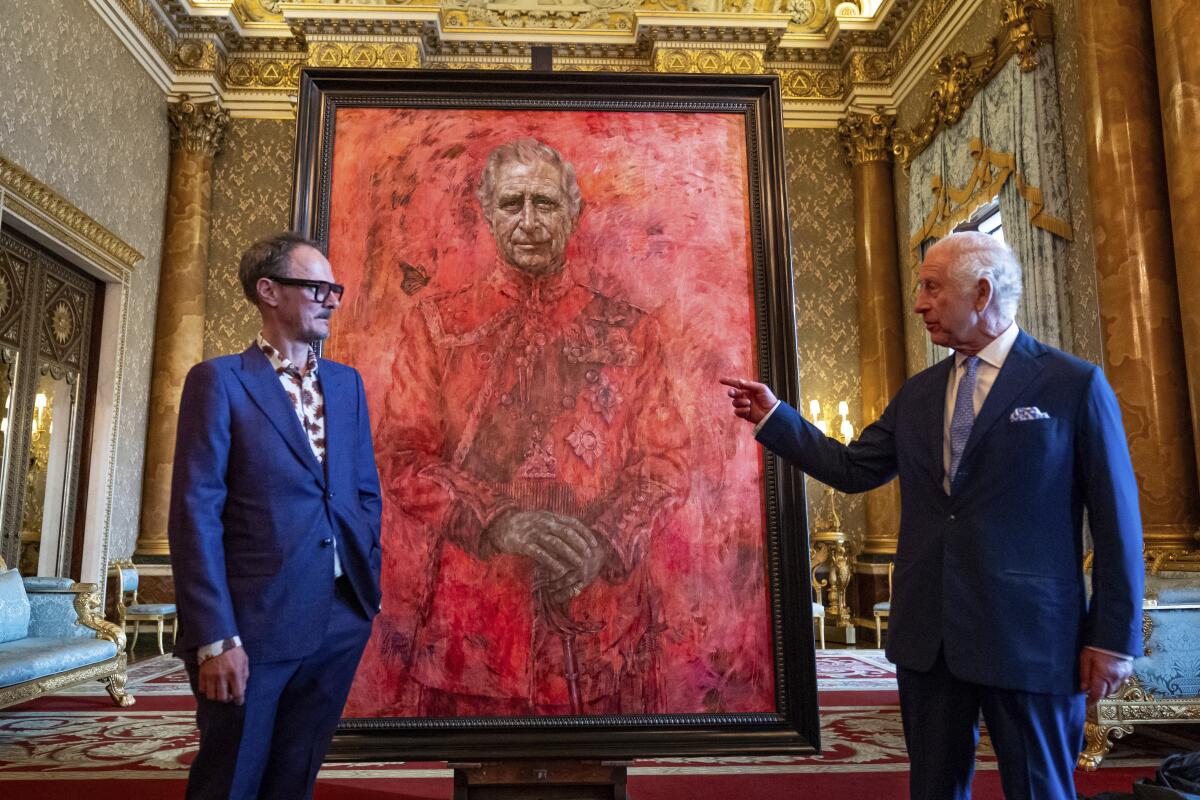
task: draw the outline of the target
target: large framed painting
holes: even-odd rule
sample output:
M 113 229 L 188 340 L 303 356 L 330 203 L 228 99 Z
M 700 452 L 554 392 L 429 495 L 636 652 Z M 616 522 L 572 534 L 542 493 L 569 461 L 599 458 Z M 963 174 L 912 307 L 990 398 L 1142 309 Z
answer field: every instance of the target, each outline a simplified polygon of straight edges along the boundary
M 350 694 L 333 752 L 348 758 L 619 757 L 813 751 L 819 742 L 803 484 L 755 444 L 750 426 L 732 416 L 719 376 L 760 376 L 790 399 L 798 395 L 779 92 L 775 78 L 314 70 L 301 75 L 294 225 L 322 243 L 346 292 L 324 353 L 357 369 L 364 380 L 384 500 L 382 547 L 383 604 Z

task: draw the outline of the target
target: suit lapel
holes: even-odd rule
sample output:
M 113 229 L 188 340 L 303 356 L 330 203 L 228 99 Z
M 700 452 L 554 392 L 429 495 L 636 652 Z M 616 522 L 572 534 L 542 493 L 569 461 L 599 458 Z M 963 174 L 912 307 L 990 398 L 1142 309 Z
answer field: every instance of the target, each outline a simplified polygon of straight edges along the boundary
M 325 406 L 326 471 L 329 476 L 350 474 L 345 471 L 349 437 L 348 428 L 350 417 L 348 412 L 352 398 L 348 397 L 348 389 L 344 376 L 333 371 L 327 366 L 328 362 L 322 360 L 319 367 L 320 384 Z
M 312 450 L 292 403 L 280 382 L 279 377 L 257 345 L 253 344 L 242 355 L 242 370 L 237 373 L 251 398 L 279 433 L 294 453 L 323 484 L 325 479 L 323 471 Z
M 973 425 L 960 463 L 966 463 L 975 448 L 988 431 L 1012 406 L 1042 369 L 1038 356 L 1046 350 L 1022 330 L 1003 365 Z
M 919 392 L 915 400 L 918 417 L 917 429 L 922 439 L 920 445 L 927 455 L 919 461 L 931 466 L 931 475 L 938 485 L 942 485 L 945 471 L 944 458 L 944 421 L 947 385 L 955 357 L 951 356 L 936 364 L 927 374 L 924 385 L 920 387 Z

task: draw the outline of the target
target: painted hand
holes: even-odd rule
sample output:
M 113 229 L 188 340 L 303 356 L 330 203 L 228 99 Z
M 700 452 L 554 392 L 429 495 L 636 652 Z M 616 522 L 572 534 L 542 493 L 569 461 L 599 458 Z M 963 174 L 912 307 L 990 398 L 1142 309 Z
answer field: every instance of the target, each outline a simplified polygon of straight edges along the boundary
M 548 592 L 555 601 L 563 602 L 577 595 L 596 578 L 607 554 L 599 538 L 590 528 L 575 518 L 546 511 L 513 511 L 500 515 L 488 528 L 487 535 L 495 550 L 529 558 L 537 567 L 537 582 L 534 588 Z

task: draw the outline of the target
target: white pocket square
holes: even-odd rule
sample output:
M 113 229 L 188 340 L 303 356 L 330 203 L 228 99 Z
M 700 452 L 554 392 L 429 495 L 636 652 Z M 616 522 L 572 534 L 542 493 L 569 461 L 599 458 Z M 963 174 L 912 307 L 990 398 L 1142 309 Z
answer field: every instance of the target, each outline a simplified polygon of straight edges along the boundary
M 1020 422 L 1045 419 L 1051 419 L 1050 415 L 1042 411 L 1034 405 L 1030 407 L 1019 407 L 1013 410 L 1009 418 L 1009 422 Z

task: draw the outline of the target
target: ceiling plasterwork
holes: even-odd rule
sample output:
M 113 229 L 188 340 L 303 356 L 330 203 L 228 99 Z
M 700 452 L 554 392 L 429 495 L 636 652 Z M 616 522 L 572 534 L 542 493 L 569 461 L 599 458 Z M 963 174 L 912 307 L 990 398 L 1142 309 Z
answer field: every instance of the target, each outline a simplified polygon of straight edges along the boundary
M 140 50 L 159 56 L 151 71 L 171 76 L 165 89 L 171 94 L 216 95 L 237 116 L 291 116 L 302 67 L 529 69 L 532 46 L 552 45 L 556 70 L 755 74 L 778 73 L 790 124 L 832 124 L 855 103 L 890 104 L 896 77 L 943 20 L 948 8 L 964 0 L 440 0 L 89 0 L 93 5 L 120 12 L 144 43 Z

